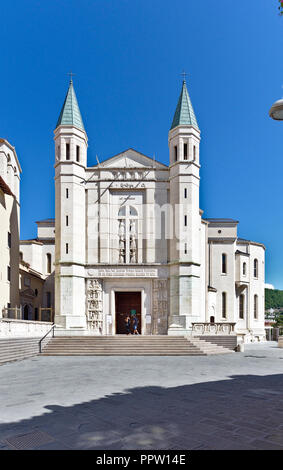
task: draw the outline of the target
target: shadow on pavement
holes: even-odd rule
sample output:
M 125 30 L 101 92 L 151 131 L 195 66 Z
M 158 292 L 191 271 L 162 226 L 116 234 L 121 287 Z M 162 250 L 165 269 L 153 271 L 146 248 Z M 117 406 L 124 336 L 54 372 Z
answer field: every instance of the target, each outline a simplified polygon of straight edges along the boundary
M 46 405 L 47 413 L 14 423 L 0 423 L 0 448 L 43 449 L 137 449 L 180 449 L 184 450 L 199 449 L 283 449 L 283 375 L 255 376 L 251 375 L 231 376 L 228 380 L 208 382 L 169 388 L 154 386 L 134 388 L 122 393 L 116 393 L 99 399 L 70 406 Z

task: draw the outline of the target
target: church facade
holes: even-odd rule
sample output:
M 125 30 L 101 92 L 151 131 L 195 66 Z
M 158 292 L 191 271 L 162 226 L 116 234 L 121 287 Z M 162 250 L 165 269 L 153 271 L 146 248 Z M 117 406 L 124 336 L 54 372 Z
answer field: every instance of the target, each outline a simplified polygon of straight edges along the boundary
M 112 335 L 125 333 L 125 315 L 137 313 L 140 334 L 188 334 L 200 324 L 208 323 L 226 325 L 235 324 L 236 333 L 246 341 L 260 340 L 265 337 L 264 322 L 264 277 L 265 249 L 262 244 L 239 238 L 237 232 L 238 221 L 231 219 L 205 219 L 199 206 L 200 132 L 185 81 L 183 85 L 169 134 L 169 166 L 130 148 L 92 167 L 87 166 L 88 141 L 73 85 L 71 81 L 55 130 L 55 183 L 56 203 L 55 226 L 55 323 L 68 330 L 84 330 L 87 334 Z

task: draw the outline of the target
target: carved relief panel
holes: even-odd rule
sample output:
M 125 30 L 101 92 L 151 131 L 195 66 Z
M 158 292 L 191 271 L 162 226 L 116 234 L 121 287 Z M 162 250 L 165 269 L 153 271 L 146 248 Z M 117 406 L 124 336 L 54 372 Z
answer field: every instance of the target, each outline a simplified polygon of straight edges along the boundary
M 167 279 L 152 280 L 152 290 L 153 294 L 152 305 L 152 334 L 167 334 L 168 324 L 168 283 Z
M 103 311 L 102 292 L 103 294 L 102 285 L 103 280 L 95 279 L 87 279 L 87 316 L 88 328 L 94 330 L 98 334 L 103 334 Z

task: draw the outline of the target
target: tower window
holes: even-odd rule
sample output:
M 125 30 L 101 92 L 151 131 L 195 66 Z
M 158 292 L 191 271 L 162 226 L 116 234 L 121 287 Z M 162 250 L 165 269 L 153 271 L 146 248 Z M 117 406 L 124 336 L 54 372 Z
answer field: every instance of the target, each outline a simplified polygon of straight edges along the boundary
M 7 280 L 10 281 L 11 281 L 11 270 L 10 266 L 7 266 Z
M 244 261 L 243 266 L 243 274 L 245 277 L 246 273 L 246 264 Z
M 254 277 L 257 278 L 258 278 L 258 260 L 256 259 L 254 259 Z
M 226 292 L 223 292 L 222 295 L 222 318 L 226 318 L 227 314 L 227 296 Z
M 256 295 L 254 295 L 254 318 L 257 319 L 258 317 L 258 296 Z
M 184 246 L 184 254 L 187 254 L 187 243 L 185 243 Z
M 58 160 L 59 160 L 61 156 L 60 151 L 60 146 L 59 144 L 57 152 Z
M 67 187 L 66 189 L 66 198 L 70 197 L 69 196 L 69 191 Z
M 69 250 L 69 245 L 70 244 L 66 243 L 66 254 L 68 254 Z
M 222 274 L 227 274 L 227 255 L 223 253 L 222 256 Z
M 67 216 L 66 214 L 66 226 L 70 225 L 69 224 L 68 214 Z
M 46 256 L 47 268 L 47 273 L 50 274 L 51 272 L 51 254 L 49 253 L 48 252 Z
M 78 146 L 76 146 L 76 161 L 79 162 L 80 160 L 80 147 Z
M 12 233 L 8 232 L 8 247 L 11 248 L 11 234 Z
M 184 143 L 184 160 L 187 160 L 188 154 L 187 153 L 188 147 L 187 143 Z
M 184 188 L 184 197 L 186 200 L 187 196 L 187 188 Z
M 66 143 L 66 160 L 70 160 L 70 144 L 68 143 Z
M 243 294 L 241 294 L 239 298 L 239 317 L 240 319 L 244 319 L 244 302 L 245 298 Z
M 187 215 L 185 215 L 184 218 L 184 226 L 187 226 Z
M 174 146 L 174 156 L 176 162 L 178 159 L 178 147 L 176 146 Z
M 196 160 L 196 147 L 194 144 L 193 149 L 193 160 Z

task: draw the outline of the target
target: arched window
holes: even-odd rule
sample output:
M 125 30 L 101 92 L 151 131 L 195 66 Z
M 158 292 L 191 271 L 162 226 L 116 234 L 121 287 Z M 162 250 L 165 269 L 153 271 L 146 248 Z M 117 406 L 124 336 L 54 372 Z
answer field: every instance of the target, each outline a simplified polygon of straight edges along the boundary
M 130 206 L 123 206 L 119 209 L 118 216 L 118 220 L 119 252 L 119 263 L 138 263 L 138 212 L 134 207 Z
M 258 278 L 258 260 L 256 259 L 254 259 L 254 277 L 257 278 Z
M 258 295 L 254 295 L 254 318 L 257 319 L 258 317 Z
M 222 318 L 226 318 L 227 316 L 227 296 L 226 292 L 222 292 Z
M 244 304 L 245 298 L 244 294 L 241 294 L 239 298 L 239 317 L 240 319 L 244 319 Z
M 52 254 L 48 253 L 46 255 L 46 263 L 47 273 L 50 274 L 51 272 L 51 255 Z
M 244 262 L 243 265 L 243 274 L 245 277 L 246 273 L 246 262 Z
M 222 255 L 222 274 L 227 274 L 227 256 L 224 252 Z

